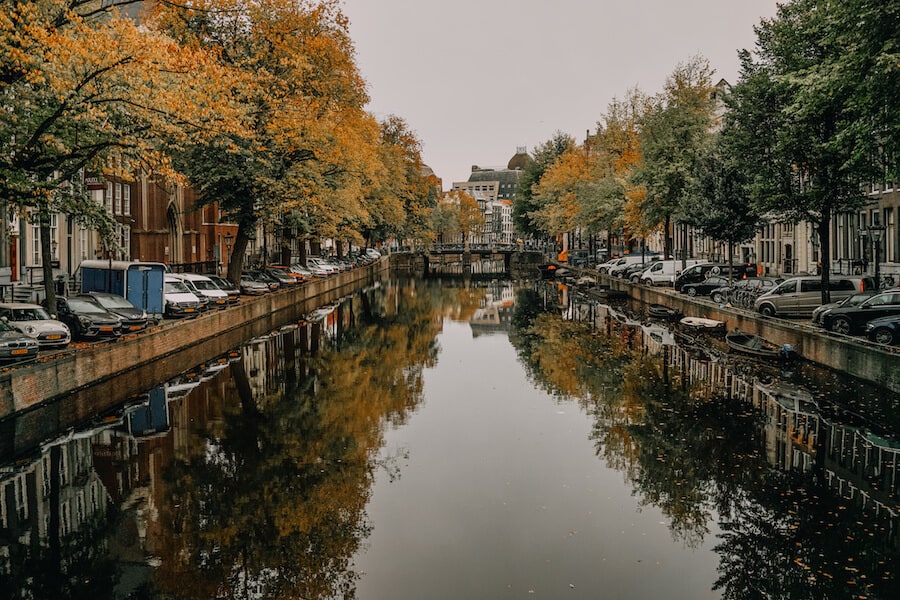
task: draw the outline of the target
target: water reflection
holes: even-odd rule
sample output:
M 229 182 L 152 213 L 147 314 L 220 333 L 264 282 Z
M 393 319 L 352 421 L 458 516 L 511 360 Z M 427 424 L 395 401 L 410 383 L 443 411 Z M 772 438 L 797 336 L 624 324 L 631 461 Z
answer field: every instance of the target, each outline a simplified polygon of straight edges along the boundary
M 518 286 L 501 282 L 464 285 L 411 280 L 372 288 L 246 343 L 122 403 L 83 427 L 51 436 L 45 444 L 12 456 L 0 474 L 0 589 L 20 591 L 13 597 L 354 598 L 362 575 L 356 567 L 373 527 L 368 511 L 376 479 L 391 481 L 403 476 L 405 451 L 384 452 L 385 433 L 407 425 L 424 404 L 425 372 L 440 368 L 439 336 L 446 323 L 466 323 L 474 338 L 508 338 L 531 384 L 557 400 L 575 401 L 589 420 L 593 451 L 603 464 L 620 473 L 639 507 L 655 507 L 664 515 L 675 547 L 712 548 L 718 554 L 718 577 L 706 584 L 724 598 L 892 598 L 896 590 L 898 487 L 897 398 L 803 365 L 793 372 L 732 355 L 713 339 L 684 339 L 670 324 L 638 318 L 635 306 L 598 302 L 548 281 Z

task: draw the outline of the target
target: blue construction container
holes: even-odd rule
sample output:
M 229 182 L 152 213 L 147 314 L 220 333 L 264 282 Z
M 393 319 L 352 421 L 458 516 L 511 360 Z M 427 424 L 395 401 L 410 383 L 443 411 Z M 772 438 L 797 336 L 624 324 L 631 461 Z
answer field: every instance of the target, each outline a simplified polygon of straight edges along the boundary
M 93 291 L 113 293 L 124 297 L 137 307 L 145 310 L 150 318 L 158 321 L 163 318 L 164 308 L 164 276 L 166 272 L 166 265 L 162 263 L 148 262 L 96 260 L 85 260 L 80 265 L 82 293 Z

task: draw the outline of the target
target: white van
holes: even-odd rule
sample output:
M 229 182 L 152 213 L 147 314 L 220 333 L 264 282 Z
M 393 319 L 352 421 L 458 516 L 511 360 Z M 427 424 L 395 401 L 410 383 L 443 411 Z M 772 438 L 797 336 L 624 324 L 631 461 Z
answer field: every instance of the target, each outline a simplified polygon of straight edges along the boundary
M 659 260 L 660 256 L 656 255 L 628 254 L 618 259 L 615 264 L 610 266 L 607 271 L 610 276 L 622 277 L 623 272 L 626 268 L 639 263 L 646 263 L 648 266 L 655 261 Z
M 645 270 L 632 276 L 632 282 L 640 282 L 646 285 L 653 286 L 665 285 L 666 286 L 673 286 L 676 276 L 684 269 L 692 266 L 701 262 L 695 259 L 688 259 L 685 261 L 681 259 L 668 259 L 666 260 L 656 261 Z
M 187 287 L 186 283 L 177 276 L 173 274 L 166 274 L 164 277 L 164 312 L 167 317 L 182 317 L 195 316 L 201 312 L 202 308 L 202 304 L 199 298 Z
M 202 303 L 205 299 L 205 309 L 225 309 L 228 305 L 228 294 L 217 286 L 210 278 L 203 275 L 191 273 L 181 273 L 181 274 L 172 275 L 182 280 L 191 292 L 199 298 Z

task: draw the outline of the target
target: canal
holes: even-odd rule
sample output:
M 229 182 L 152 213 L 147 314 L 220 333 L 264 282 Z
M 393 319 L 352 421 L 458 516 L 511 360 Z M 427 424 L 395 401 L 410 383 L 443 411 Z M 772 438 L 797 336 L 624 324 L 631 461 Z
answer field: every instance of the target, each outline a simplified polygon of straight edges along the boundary
M 671 325 L 639 318 L 641 306 L 596 302 L 552 282 L 409 281 L 385 280 L 185 371 L 174 380 L 153 383 L 78 427 L 57 430 L 67 404 L 91 404 L 92 389 L 0 422 L 0 588 L 11 598 L 304 598 L 308 599 L 611 598 L 897 598 L 900 399 L 894 394 L 806 364 L 763 363 L 731 354 L 719 339 L 684 335 Z

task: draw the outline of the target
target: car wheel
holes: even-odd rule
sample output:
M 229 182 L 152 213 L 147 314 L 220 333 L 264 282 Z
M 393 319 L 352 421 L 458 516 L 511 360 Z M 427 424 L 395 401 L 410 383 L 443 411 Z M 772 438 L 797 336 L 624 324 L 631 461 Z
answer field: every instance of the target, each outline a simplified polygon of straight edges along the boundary
M 648 278 L 643 281 L 644 285 L 649 286 L 653 286 L 654 284 L 653 280 Z
M 759 308 L 759 312 L 764 316 L 770 317 L 774 317 L 776 312 L 773 306 L 769 304 L 764 304 Z
M 847 318 L 838 316 L 834 319 L 831 326 L 831 330 L 836 333 L 838 333 L 846 335 L 850 333 L 851 327 L 851 323 Z
M 724 302 L 724 298 L 721 293 L 714 293 L 711 298 L 715 303 L 720 304 Z
M 893 332 L 887 328 L 882 327 L 874 330 L 871 334 L 871 339 L 877 343 L 887 345 L 892 345 L 895 340 Z
M 631 281 L 633 284 L 637 284 L 640 283 L 640 279 L 639 276 L 633 276 L 632 278 L 631 276 Z
M 695 297 L 697 296 L 697 292 L 696 288 L 692 287 L 689 287 L 687 291 L 688 296 Z

